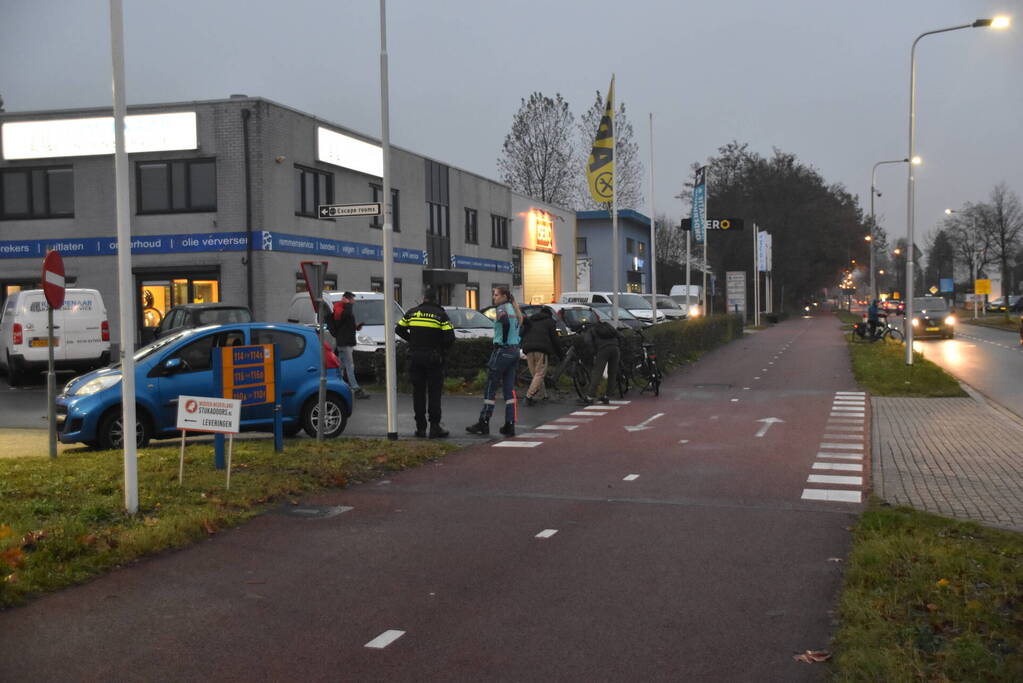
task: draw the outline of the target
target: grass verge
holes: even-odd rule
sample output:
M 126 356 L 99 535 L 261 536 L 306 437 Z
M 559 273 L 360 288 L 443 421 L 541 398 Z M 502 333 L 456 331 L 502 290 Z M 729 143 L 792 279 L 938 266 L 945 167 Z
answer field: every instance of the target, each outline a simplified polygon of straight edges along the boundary
M 881 342 L 849 341 L 848 345 L 852 361 L 854 375 L 860 386 L 875 396 L 926 397 L 964 397 L 969 396 L 960 386 L 957 380 L 935 364 L 927 360 L 919 352 L 914 352 L 913 365 L 905 365 L 905 344 L 887 339 Z
M 842 681 L 1023 681 L 1023 535 L 956 521 L 902 507 L 891 507 L 874 500 L 857 524 L 839 606 L 841 625 L 835 639 L 834 679 Z
M 957 316 L 960 324 L 967 324 L 1005 330 L 1015 332 L 1019 330 L 1021 325 L 1020 316 L 1016 315 L 1011 315 L 1007 318 L 1003 315 L 994 315 L 973 319 L 971 314 L 965 312 Z
M 184 546 L 226 528 L 235 526 L 277 504 L 292 502 L 303 493 L 370 479 L 385 472 L 410 468 L 444 454 L 455 447 L 434 441 L 341 439 L 319 445 L 313 440 L 288 440 L 284 454 L 274 454 L 272 440 L 235 441 L 230 491 L 225 489 L 225 471 L 214 470 L 212 444 L 195 444 L 186 448 L 184 485 L 178 486 L 178 448 L 156 447 L 139 451 L 139 514 L 128 516 L 123 509 L 123 464 L 121 451 L 69 453 L 56 459 L 14 458 L 0 460 L 0 608 L 20 604 L 30 597 L 87 580 L 110 569 L 165 550 Z

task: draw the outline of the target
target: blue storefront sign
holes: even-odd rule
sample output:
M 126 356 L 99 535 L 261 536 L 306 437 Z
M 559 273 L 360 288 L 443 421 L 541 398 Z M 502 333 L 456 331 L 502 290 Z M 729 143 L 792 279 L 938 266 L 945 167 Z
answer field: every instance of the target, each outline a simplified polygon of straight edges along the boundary
M 225 233 L 194 233 L 138 236 L 132 237 L 132 253 L 137 255 L 202 252 L 242 251 L 247 247 L 247 232 L 229 232 Z M 117 237 L 91 237 L 42 240 L 26 240 L 0 241 L 0 258 L 43 258 L 49 249 L 59 251 L 65 258 L 79 256 L 108 256 L 117 254 Z
M 262 230 L 262 250 L 335 256 L 335 257 L 382 261 L 382 246 L 315 237 L 303 236 Z M 426 265 L 426 252 L 422 250 L 394 247 L 393 252 L 394 262 Z
M 512 263 L 509 261 L 500 261 L 484 258 L 463 256 L 451 254 L 451 269 L 460 269 L 490 271 L 508 273 L 512 273 Z

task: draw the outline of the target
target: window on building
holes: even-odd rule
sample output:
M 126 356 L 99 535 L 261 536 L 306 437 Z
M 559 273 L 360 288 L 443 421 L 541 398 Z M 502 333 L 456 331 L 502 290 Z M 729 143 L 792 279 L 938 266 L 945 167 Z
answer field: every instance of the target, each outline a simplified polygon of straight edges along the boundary
M 478 244 L 478 212 L 474 209 L 465 207 L 465 242 L 468 244 Z
M 370 284 L 370 291 L 376 293 L 382 293 L 384 289 L 384 281 L 382 277 L 371 277 Z
M 324 282 L 324 291 L 333 291 L 337 290 L 337 275 L 329 273 L 325 275 Z M 305 279 L 301 272 L 297 272 L 295 275 L 295 293 L 307 292 L 307 287 Z
M 7 169 L 0 172 L 0 219 L 7 220 L 17 219 L 62 218 L 74 216 L 74 191 L 73 172 L 71 167 L 50 167 L 46 168 Z
M 429 202 L 427 203 L 428 213 L 428 234 L 443 237 L 450 237 L 449 210 L 449 206 Z
M 637 242 L 637 254 L 640 258 L 645 257 L 646 251 L 646 243 L 641 241 Z
M 196 159 L 156 162 L 136 162 L 136 182 L 137 214 L 149 214 L 188 212 L 207 212 L 216 210 L 216 168 L 214 159 Z
M 403 297 L 403 293 L 402 278 L 394 278 L 394 290 L 393 288 L 394 298 L 395 302 L 400 306 L 402 305 Z
M 392 229 L 396 232 L 400 232 L 400 214 L 399 191 L 391 187 L 392 225 Z M 382 185 L 370 184 L 371 190 L 372 202 L 380 203 L 383 192 Z M 383 225 L 383 215 L 373 217 L 370 223 L 370 227 L 378 229 L 382 229 Z M 386 206 L 381 208 L 385 210 Z
M 465 307 L 479 310 L 479 283 L 467 283 L 465 290 Z
M 295 208 L 295 215 L 317 218 L 317 207 L 321 204 L 332 204 L 334 199 L 333 184 L 333 174 L 318 171 L 295 165 L 295 186 L 294 190 Z
M 587 237 L 576 237 L 576 248 L 577 254 L 588 254 L 587 248 L 588 250 Z
M 631 238 L 626 238 L 626 254 L 633 254 L 635 251 L 635 241 Z
M 491 215 L 492 227 L 492 246 L 498 248 L 508 248 L 508 219 L 501 216 Z

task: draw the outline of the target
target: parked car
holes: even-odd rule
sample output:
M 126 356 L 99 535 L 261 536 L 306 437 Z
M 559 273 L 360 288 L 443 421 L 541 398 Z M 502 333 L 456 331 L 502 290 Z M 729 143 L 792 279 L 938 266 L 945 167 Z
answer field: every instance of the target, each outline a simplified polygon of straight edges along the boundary
M 1015 311 L 1021 299 L 1020 295 L 1009 295 L 1007 305 L 1005 296 L 989 300 L 985 305 L 985 312 L 1005 312 L 1009 310 Z
M 914 310 L 912 322 L 914 338 L 921 338 L 931 336 L 946 338 L 953 338 L 957 320 L 950 310 L 946 301 L 940 297 L 920 297 L 914 299 L 913 306 Z
M 618 292 L 618 305 L 628 310 L 634 315 L 641 320 L 651 321 L 653 317 L 653 311 L 650 302 L 640 294 L 624 292 Z M 560 303 L 573 303 L 580 304 L 603 303 L 611 304 L 614 300 L 614 294 L 610 292 L 594 292 L 566 292 L 559 299 Z M 658 311 L 656 322 L 663 322 L 666 318 L 666 314 Z
M 384 316 L 384 295 L 376 292 L 352 292 L 355 296 L 354 311 L 356 322 L 363 326 L 357 333 L 355 351 L 373 352 L 384 347 L 385 343 Z M 287 322 L 311 325 L 315 325 L 316 317 L 308 293 L 303 292 L 294 294 L 288 309 Z M 340 301 L 343 291 L 324 291 L 324 299 L 332 310 L 334 303 Z M 392 301 L 395 324 L 405 313 L 400 305 Z M 403 341 L 395 335 L 396 340 Z M 389 333 L 394 334 L 392 329 Z
M 66 290 L 64 303 L 60 310 L 54 310 L 54 356 L 56 369 L 86 370 L 108 364 L 110 356 L 110 333 L 107 313 L 100 293 L 94 289 L 71 288 Z M 23 290 L 12 294 L 6 300 L 0 320 L 0 362 L 6 371 L 11 387 L 22 383 L 28 373 L 43 371 L 48 367 L 48 307 L 43 290 Z
M 138 444 L 143 447 L 151 438 L 170 438 L 178 435 L 176 421 L 178 396 L 218 396 L 211 359 L 214 350 L 222 347 L 240 345 L 276 344 L 281 374 L 275 379 L 281 391 L 284 434 L 291 436 L 303 428 L 311 435 L 315 435 L 318 420 L 319 348 L 315 330 L 307 326 L 276 323 L 241 323 L 181 330 L 139 349 L 135 354 Z M 84 375 L 68 382 L 56 401 L 59 439 L 65 443 L 81 442 L 106 449 L 123 447 L 121 402 L 121 367 L 119 363 Z M 328 372 L 325 436 L 332 438 L 342 433 L 352 412 L 352 391 L 336 372 Z M 242 407 L 241 430 L 271 430 L 273 422 L 273 404 Z
M 202 327 L 209 325 L 252 322 L 252 315 L 249 309 L 245 306 L 217 303 L 194 303 L 172 307 L 163 318 L 155 333 L 154 339 L 158 339 L 183 329 Z
M 456 339 L 485 338 L 493 339 L 494 331 L 492 320 L 473 308 L 449 306 L 443 307 L 447 313 L 454 329 Z

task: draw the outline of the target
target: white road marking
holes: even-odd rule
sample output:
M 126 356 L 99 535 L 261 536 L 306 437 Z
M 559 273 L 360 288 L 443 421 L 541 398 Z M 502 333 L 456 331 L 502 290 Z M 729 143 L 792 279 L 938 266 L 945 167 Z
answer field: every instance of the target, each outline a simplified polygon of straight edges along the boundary
M 844 396 L 865 396 L 865 392 L 840 391 L 836 391 L 834 394 Z
M 761 419 L 755 421 L 764 423 L 755 435 L 755 437 L 763 437 L 771 427 L 776 423 L 784 423 L 783 419 L 772 417 L 769 417 Z
M 760 380 L 761 378 L 760 376 L 756 376 L 755 375 L 754 380 Z
M 516 435 L 520 438 L 525 438 L 529 439 L 534 438 L 541 438 L 550 439 L 559 437 L 562 434 L 556 433 L 549 433 L 531 432 Z
M 649 423 L 650 423 L 658 419 L 664 415 L 664 413 L 657 413 L 652 416 L 646 420 L 637 425 L 629 426 L 625 426 L 625 429 L 630 432 L 640 431 L 650 429 Z
M 592 421 L 592 419 L 588 419 L 572 417 L 560 417 L 553 420 L 553 422 L 560 423 L 588 423 Z
M 865 417 L 865 413 L 834 413 L 834 412 L 829 415 L 829 417 L 834 418 L 861 418 Z
M 837 399 L 833 401 L 833 405 L 838 406 L 846 406 L 861 407 L 865 407 L 865 401 L 841 400 Z
M 536 535 L 535 538 L 542 538 L 544 539 L 549 538 L 556 534 L 558 530 L 554 529 L 545 529 Z
M 685 439 L 683 439 L 678 441 L 679 444 L 684 444 L 689 443 L 689 440 Z
M 597 417 L 607 414 L 601 411 L 575 411 L 569 414 L 575 416 Z
M 862 441 L 863 436 L 859 434 L 825 434 L 821 437 L 824 439 L 845 439 L 849 440 Z
M 837 459 L 860 460 L 864 459 L 862 454 L 835 453 L 827 452 L 817 452 L 817 458 Z
M 849 471 L 862 472 L 862 465 L 851 463 L 838 463 L 816 462 L 812 464 L 812 469 L 819 470 L 830 470 Z
M 862 499 L 861 493 L 857 491 L 810 489 L 804 489 L 801 498 L 805 500 L 815 500 L 831 502 L 845 502 L 860 503 Z
M 849 425 L 841 424 L 831 424 L 830 421 L 826 428 L 827 429 L 833 431 L 850 431 L 863 432 L 864 428 L 862 425 L 858 426 Z
M 613 405 L 628 405 L 632 402 L 628 400 L 612 400 L 609 402 Z
M 834 412 L 865 412 L 864 407 L 860 406 L 849 406 L 833 405 L 831 409 Z
M 577 429 L 578 425 L 550 424 L 537 426 L 536 429 L 539 430 L 572 430 Z
M 623 478 L 623 481 L 633 481 L 639 478 L 640 475 L 636 474 L 630 474 Z
M 737 398 L 732 398 L 731 397 L 730 402 L 739 402 L 739 399 Z
M 606 411 L 615 410 L 619 409 L 619 406 L 607 405 L 591 405 L 586 407 L 582 410 L 597 411 Z
M 810 474 L 807 480 L 808 483 L 835 484 L 844 485 L 853 485 L 860 486 L 863 482 L 862 477 L 856 476 L 822 475 Z
M 830 443 L 822 442 L 819 447 L 822 449 L 835 449 L 858 450 L 863 450 L 863 444 L 839 443 Z
M 746 386 L 748 387 L 743 387 L 743 390 L 750 390 L 750 387 Z
M 405 631 L 397 630 L 388 630 L 383 633 L 367 643 L 366 643 L 364 647 L 374 649 L 381 649 L 385 648 L 405 634 Z
M 493 444 L 493 447 L 520 448 L 532 448 L 540 445 L 544 442 L 538 441 L 517 441 L 505 440 Z

